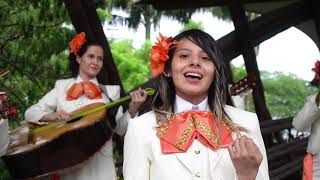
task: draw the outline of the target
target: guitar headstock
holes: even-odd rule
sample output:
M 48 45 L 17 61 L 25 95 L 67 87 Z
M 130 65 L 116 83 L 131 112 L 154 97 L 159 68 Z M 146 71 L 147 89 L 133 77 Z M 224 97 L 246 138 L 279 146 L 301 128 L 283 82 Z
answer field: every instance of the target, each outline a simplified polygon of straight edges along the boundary
M 233 84 L 230 89 L 230 94 L 231 96 L 235 96 L 240 94 L 246 91 L 254 88 L 256 84 L 257 78 L 252 73 L 244 78 Z

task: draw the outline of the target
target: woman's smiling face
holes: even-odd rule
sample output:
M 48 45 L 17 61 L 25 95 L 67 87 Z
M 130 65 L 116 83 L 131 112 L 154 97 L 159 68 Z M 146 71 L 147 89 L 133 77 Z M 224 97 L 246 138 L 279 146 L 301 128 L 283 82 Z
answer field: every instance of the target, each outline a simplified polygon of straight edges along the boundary
M 176 92 L 177 95 L 186 100 L 194 104 L 200 103 L 203 99 L 207 97 L 210 85 L 212 84 L 215 68 L 213 62 L 205 52 L 197 45 L 190 40 L 186 38 L 180 40 L 176 47 L 172 60 L 171 69 L 171 76 L 172 76 Z

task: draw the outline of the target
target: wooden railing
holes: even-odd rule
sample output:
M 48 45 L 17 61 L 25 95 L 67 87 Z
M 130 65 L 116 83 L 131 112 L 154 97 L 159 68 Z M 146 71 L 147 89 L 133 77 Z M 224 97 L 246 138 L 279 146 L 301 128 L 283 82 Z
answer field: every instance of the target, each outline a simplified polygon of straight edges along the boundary
M 268 137 L 272 136 L 275 137 L 281 135 L 281 131 L 286 130 L 290 138 L 281 142 L 274 142 L 271 146 L 266 149 L 267 153 L 269 168 L 269 174 L 271 180 L 300 180 L 302 176 L 302 172 L 303 158 L 306 151 L 307 143 L 309 138 L 301 137 L 292 137 L 291 133 L 292 125 L 292 117 L 283 119 L 264 121 L 260 122 L 261 132 L 264 137 L 268 136 Z

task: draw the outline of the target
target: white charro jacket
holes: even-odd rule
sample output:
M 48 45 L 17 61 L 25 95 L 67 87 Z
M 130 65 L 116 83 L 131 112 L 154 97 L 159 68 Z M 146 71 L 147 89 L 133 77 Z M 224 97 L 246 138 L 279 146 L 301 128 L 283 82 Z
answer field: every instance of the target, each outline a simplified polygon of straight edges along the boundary
M 320 143 L 319 145 L 320 137 L 320 109 L 316 104 L 316 99 L 317 93 L 307 97 L 304 106 L 301 110 L 295 117 L 293 120 L 293 127 L 300 131 L 310 131 L 310 136 L 309 138 L 307 150 L 309 153 L 316 154 L 320 153 Z
M 228 152 L 226 148 L 214 151 L 203 145 L 198 140 L 194 140 L 191 146 L 186 153 L 162 154 L 159 138 L 156 135 L 156 127 L 157 127 L 155 115 L 153 111 L 151 111 L 136 118 L 129 121 L 128 129 L 125 137 L 124 154 L 124 163 L 123 170 L 125 180 L 236 180 L 237 178 L 236 173 Z M 258 120 L 256 114 L 244 111 L 230 106 L 226 106 L 225 109 L 230 118 L 236 123 L 243 127 L 245 127 L 251 132 L 245 133 L 248 137 L 252 138 L 259 148 L 263 156 L 263 160 L 259 168 L 256 180 L 269 180 L 268 168 L 266 152 L 263 140 L 261 134 Z M 236 134 L 233 134 L 233 138 L 235 138 Z

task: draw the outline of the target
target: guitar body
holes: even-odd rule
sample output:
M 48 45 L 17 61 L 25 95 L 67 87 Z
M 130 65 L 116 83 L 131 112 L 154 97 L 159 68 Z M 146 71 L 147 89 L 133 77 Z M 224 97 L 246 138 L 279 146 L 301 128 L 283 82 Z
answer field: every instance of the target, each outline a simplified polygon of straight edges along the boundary
M 19 127 L 10 133 L 10 144 L 6 155 L 2 157 L 3 160 L 7 166 L 10 173 L 15 179 L 25 179 L 50 175 L 59 172 L 66 171 L 73 166 L 80 165 L 91 157 L 102 148 L 107 141 L 111 139 L 113 131 L 105 118 L 107 109 L 103 109 L 94 113 L 86 115 L 80 119 L 71 121 L 61 125 L 52 127 L 46 130 L 38 132 L 34 134 L 30 133 L 31 129 L 38 128 L 33 124 L 25 124 Z M 73 114 L 77 114 L 105 104 L 102 103 L 95 103 L 83 107 L 71 113 Z

